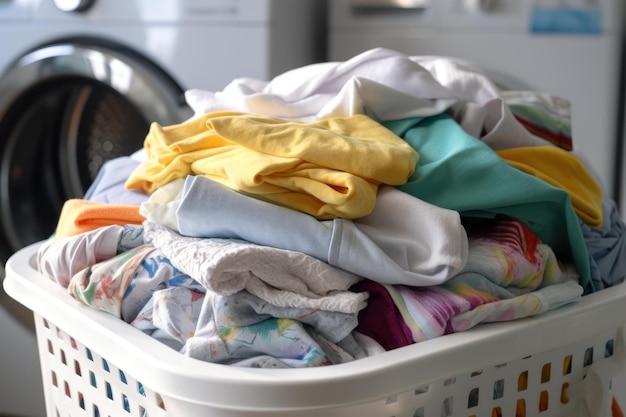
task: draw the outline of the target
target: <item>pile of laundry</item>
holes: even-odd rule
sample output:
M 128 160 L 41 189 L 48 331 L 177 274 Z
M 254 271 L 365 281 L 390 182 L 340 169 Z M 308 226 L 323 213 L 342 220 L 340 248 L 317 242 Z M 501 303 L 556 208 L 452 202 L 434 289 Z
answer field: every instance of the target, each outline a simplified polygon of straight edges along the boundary
M 468 330 L 480 323 L 520 319 L 552 310 L 623 281 L 626 263 L 625 228 L 615 206 L 572 141 L 570 105 L 566 100 L 542 92 L 501 90 L 485 73 L 470 64 L 450 57 L 410 56 L 378 47 L 344 62 L 327 62 L 296 68 L 268 81 L 236 78 L 220 92 L 189 90 L 185 97 L 195 116 L 175 126 L 152 124 L 142 148 L 134 154 L 107 162 L 83 198 L 66 201 L 54 235 L 40 246 L 36 261 L 38 270 L 68 289 L 69 294 L 81 303 L 116 316 L 187 356 L 217 363 L 255 367 L 307 367 L 342 363 L 452 333 Z

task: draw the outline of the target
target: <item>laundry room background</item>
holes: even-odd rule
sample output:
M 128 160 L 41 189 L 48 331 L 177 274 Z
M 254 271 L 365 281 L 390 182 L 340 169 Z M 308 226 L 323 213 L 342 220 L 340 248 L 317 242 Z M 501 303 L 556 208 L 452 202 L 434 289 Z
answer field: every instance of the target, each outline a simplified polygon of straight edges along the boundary
M 539 90 L 561 97 L 571 102 L 574 151 L 594 168 L 606 193 L 612 196 L 626 213 L 626 147 L 623 140 L 625 107 L 624 44 L 626 6 L 619 0 L 25 0 L 0 0 L 0 213 L 0 259 L 3 263 L 16 250 L 52 235 L 64 200 L 83 195 L 105 161 L 137 151 L 151 122 L 170 124 L 181 122 L 193 114 L 183 98 L 185 90 L 192 88 L 218 92 L 236 77 L 266 80 L 293 68 L 322 61 L 343 61 L 371 48 L 386 47 L 410 55 L 442 55 L 462 58 L 486 70 L 502 88 Z M 43 417 L 45 413 L 36 339 L 32 329 L 32 313 L 8 299 L 0 288 L 0 416 Z
M 183 96 L 185 90 L 192 87 L 218 91 L 236 77 L 269 78 L 289 69 L 325 59 L 326 2 L 318 0 L 8 0 L 0 2 L 0 214 L 0 258 L 3 263 L 17 249 L 52 235 L 63 203 L 66 199 L 81 196 L 106 160 L 131 153 L 141 147 L 150 122 L 155 121 L 166 125 L 183 121 L 191 115 Z M 40 417 L 44 414 L 43 396 L 35 337 L 32 330 L 32 315 L 0 291 L 0 414 Z

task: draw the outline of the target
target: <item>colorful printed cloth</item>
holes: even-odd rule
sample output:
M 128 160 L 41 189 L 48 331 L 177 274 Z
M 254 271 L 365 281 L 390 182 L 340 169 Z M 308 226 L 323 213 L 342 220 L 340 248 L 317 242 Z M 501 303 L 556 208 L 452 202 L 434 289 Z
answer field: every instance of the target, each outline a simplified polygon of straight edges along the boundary
M 353 340 L 351 333 L 357 322 L 356 314 L 326 314 L 326 318 L 314 317 L 319 311 L 296 309 L 268 309 L 272 314 L 255 314 L 253 305 L 261 306 L 265 303 L 243 291 L 233 296 L 222 296 L 212 293 L 202 294 L 184 287 L 170 287 L 157 292 L 132 324 L 146 333 L 188 356 L 210 362 L 253 367 L 306 367 L 328 365 L 352 361 L 366 355 Z M 334 322 L 333 328 L 325 327 L 324 323 Z M 337 342 L 330 340 L 339 338 Z
M 401 336 L 405 325 L 410 329 L 413 343 L 431 339 L 445 334 L 467 330 L 482 322 L 505 321 L 536 315 L 579 300 L 583 291 L 577 276 L 566 267 L 560 266 L 552 250 L 539 239 L 520 221 L 508 218 L 499 218 L 495 221 L 478 220 L 467 227 L 470 244 L 470 256 L 464 271 L 444 284 L 427 287 L 412 287 L 400 285 L 383 285 L 389 295 L 387 303 L 392 303 L 401 318 L 395 321 L 398 330 L 394 333 Z M 394 323 L 388 321 L 389 313 L 376 322 L 369 313 L 367 322 L 361 320 L 358 330 L 376 339 L 380 327 Z M 396 343 L 402 343 L 402 338 L 396 338 Z M 387 311 L 393 307 L 386 305 Z
M 341 308 L 341 295 L 332 289 L 328 295 L 310 299 L 316 307 L 274 305 L 241 289 L 231 294 L 222 295 L 212 291 L 176 268 L 159 248 L 144 244 L 87 266 L 69 280 L 68 291 L 76 300 L 98 310 L 106 312 L 120 318 L 169 346 L 189 356 L 207 361 L 258 367 L 294 367 L 317 366 L 346 362 L 368 355 L 367 350 L 382 351 L 373 340 L 363 345 L 354 338 L 353 331 L 357 325 L 357 311 L 350 313 L 320 309 L 324 304 Z M 349 293 L 355 307 L 362 308 L 367 297 L 366 293 Z M 119 247 L 128 239 L 119 233 Z M 109 235 L 99 234 L 100 239 L 110 240 Z M 310 290 L 315 290 L 315 282 L 309 281 Z M 57 242 L 60 246 L 68 245 L 68 241 Z M 355 281 L 349 279 L 344 285 L 348 286 Z M 236 279 L 237 274 L 231 271 L 231 278 Z M 242 271 L 242 277 L 248 277 L 246 271 Z M 77 236 L 73 240 L 85 241 Z
M 77 300 L 91 307 L 111 314 L 128 322 L 133 320 L 151 297 L 153 292 L 171 286 L 183 286 L 198 291 L 205 291 L 203 287 L 190 277 L 177 270 L 161 252 L 150 245 L 143 245 L 129 250 L 111 258 L 87 267 L 73 276 L 68 286 L 68 293 Z

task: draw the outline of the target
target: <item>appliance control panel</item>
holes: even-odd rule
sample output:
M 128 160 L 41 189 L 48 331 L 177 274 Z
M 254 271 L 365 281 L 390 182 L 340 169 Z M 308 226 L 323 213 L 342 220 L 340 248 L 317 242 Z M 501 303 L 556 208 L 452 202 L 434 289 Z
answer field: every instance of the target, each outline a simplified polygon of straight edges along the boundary
M 331 28 L 358 29 L 364 25 L 388 31 L 420 30 L 425 32 L 442 31 L 449 33 L 506 33 L 565 34 L 599 34 L 622 27 L 622 0 L 333 0 L 329 2 Z
M 267 22 L 271 20 L 272 10 L 290 9 L 304 3 L 310 3 L 315 0 L 176 0 L 106 0 L 102 1 L 92 0 L 22 0 L 21 3 L 28 4 L 34 20 L 62 21 L 82 19 L 90 21 L 109 22 L 107 21 L 154 23 L 203 22 Z M 4 0 L 0 0 L 0 5 Z

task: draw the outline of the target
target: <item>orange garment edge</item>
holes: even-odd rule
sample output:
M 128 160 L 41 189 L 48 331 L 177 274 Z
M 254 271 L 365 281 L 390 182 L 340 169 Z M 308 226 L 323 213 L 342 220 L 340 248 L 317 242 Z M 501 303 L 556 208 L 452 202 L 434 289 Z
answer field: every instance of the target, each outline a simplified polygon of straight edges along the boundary
M 102 227 L 112 225 L 141 224 L 146 218 L 139 214 L 139 206 L 104 203 L 80 199 L 69 199 L 64 204 L 58 222 L 55 234 L 57 239 L 73 236 L 81 233 L 90 231 Z
M 623 411 L 622 411 L 620 406 L 615 397 L 613 397 L 612 402 L 611 410 L 612 412 L 612 416 L 615 417 L 624 417 Z
M 496 151 L 498 155 L 511 165 L 550 184 L 567 192 L 570 196 L 573 208 L 578 216 L 587 224 L 592 227 L 601 227 L 603 223 L 602 212 L 602 189 L 575 154 L 562 149 L 551 146 L 536 146 L 505 149 Z

